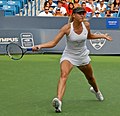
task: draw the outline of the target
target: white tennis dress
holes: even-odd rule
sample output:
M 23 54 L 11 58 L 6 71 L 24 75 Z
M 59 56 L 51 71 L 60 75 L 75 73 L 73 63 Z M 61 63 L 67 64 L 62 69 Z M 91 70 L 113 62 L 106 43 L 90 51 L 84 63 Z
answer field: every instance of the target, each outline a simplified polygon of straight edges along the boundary
M 82 23 L 83 30 L 81 34 L 78 34 L 74 32 L 73 23 L 72 21 L 71 26 L 70 32 L 68 36 L 66 36 L 67 39 L 66 46 L 63 52 L 61 59 L 60 58 L 60 63 L 65 60 L 68 60 L 72 64 L 76 66 L 80 66 L 84 65 L 89 64 L 89 63 L 91 60 L 89 56 L 89 50 L 87 48 L 86 43 L 88 32 L 88 31 L 85 26 L 83 22 Z

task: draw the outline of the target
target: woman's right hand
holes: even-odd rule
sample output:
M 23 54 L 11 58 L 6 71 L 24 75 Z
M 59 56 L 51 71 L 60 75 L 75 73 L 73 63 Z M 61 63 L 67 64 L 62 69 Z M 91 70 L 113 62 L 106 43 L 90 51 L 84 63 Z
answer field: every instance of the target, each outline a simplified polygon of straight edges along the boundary
M 32 47 L 32 51 L 37 51 L 41 49 L 40 45 L 36 45 Z

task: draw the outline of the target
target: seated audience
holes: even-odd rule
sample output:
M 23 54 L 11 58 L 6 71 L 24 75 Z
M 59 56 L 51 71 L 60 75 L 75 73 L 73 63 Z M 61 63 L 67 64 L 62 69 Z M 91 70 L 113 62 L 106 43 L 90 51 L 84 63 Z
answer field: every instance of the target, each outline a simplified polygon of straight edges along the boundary
M 45 6 L 43 11 L 40 12 L 38 16 L 53 16 L 52 13 L 49 12 L 49 7 L 47 6 Z
M 74 6 L 74 8 L 79 7 L 81 6 L 79 2 L 79 0 L 73 0 Z
M 67 14 L 68 16 L 72 15 L 73 10 L 74 8 L 74 4 L 71 2 L 69 2 L 67 10 Z
M 44 2 L 44 7 L 42 9 L 43 11 L 45 6 L 48 6 L 49 8 L 50 13 L 53 9 L 50 5 L 51 4 L 47 1 Z
M 66 10 L 66 12 L 68 8 L 68 4 L 66 0 L 62 0 L 62 8 L 63 6 Z
M 107 9 L 105 13 L 105 17 L 113 17 L 113 14 L 112 14 L 110 9 Z
M 114 13 L 116 12 L 117 14 L 120 7 L 120 0 L 114 0 L 113 4 L 111 6 L 111 12 Z
M 67 15 L 67 13 L 66 9 L 62 6 L 63 4 L 64 3 L 60 0 L 58 0 L 57 5 L 58 6 L 53 9 L 53 15 L 55 13 L 57 8 L 59 8 L 61 13 L 65 16 Z
M 94 13 L 96 9 L 96 5 L 95 5 L 93 0 L 89 0 L 86 2 L 86 6 L 90 8 L 92 11 Z
M 108 0 L 107 5 L 108 8 L 111 8 L 112 3 L 113 5 L 114 0 Z
M 57 8 L 53 16 L 65 16 L 60 12 L 60 8 Z
M 93 10 L 90 8 L 86 6 L 86 2 L 84 0 L 81 4 L 81 8 L 82 7 L 85 9 L 86 13 L 92 13 L 93 15 Z
M 52 7 L 53 9 L 58 5 L 52 1 L 54 0 L 48 0 L 48 1 L 50 5 L 50 7 Z
M 97 11 L 98 9 L 100 13 L 102 13 L 106 11 L 106 7 L 108 6 L 104 3 L 104 0 L 100 0 L 99 4 L 98 2 L 97 5 Z
M 100 12 L 97 10 L 96 10 L 93 16 L 94 17 L 98 18 L 101 17 Z

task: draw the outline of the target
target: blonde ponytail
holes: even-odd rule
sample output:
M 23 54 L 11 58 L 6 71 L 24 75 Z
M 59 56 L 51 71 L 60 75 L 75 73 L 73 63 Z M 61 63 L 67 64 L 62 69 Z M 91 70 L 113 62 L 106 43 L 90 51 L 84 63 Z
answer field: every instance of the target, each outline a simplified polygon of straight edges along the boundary
M 68 23 L 69 23 L 73 22 L 74 18 L 73 19 L 73 15 L 70 15 L 68 19 Z

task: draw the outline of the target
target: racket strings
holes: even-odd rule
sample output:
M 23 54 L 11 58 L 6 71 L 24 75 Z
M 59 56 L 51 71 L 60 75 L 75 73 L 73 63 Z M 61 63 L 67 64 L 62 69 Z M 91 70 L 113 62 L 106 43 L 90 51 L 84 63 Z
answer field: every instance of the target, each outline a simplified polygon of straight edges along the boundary
M 7 46 L 7 50 L 9 57 L 10 55 L 10 58 L 17 60 L 21 58 L 22 58 L 23 54 L 23 51 L 20 46 L 19 46 L 15 44 L 10 44 Z

